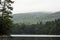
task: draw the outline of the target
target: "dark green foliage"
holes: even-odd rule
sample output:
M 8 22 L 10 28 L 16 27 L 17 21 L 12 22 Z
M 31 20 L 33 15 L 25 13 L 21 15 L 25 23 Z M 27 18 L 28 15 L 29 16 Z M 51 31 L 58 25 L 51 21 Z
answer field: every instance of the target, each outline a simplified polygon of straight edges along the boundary
M 15 34 L 53 34 L 51 35 L 58 34 L 56 35 L 60 34 L 60 19 L 53 21 L 47 21 L 44 25 L 42 22 L 35 24 L 30 25 L 22 24 L 14 24 L 14 28 L 11 30 L 13 30 L 12 33 Z
M 12 20 L 10 19 L 4 18 L 6 19 L 2 20 L 2 26 L 1 24 L 2 30 L 1 29 L 2 33 L 1 31 L 2 35 L 4 34 L 5 35 L 9 35 L 11 31 L 12 25 Z

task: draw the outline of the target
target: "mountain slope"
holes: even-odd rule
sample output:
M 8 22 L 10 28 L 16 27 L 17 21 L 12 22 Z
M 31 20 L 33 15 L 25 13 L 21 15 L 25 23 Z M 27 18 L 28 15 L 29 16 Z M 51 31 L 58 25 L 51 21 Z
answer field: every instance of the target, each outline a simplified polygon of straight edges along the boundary
M 46 12 L 47 13 L 41 12 L 34 12 L 30 13 L 27 13 L 23 14 L 25 13 L 21 14 L 14 14 L 13 17 L 14 23 L 19 23 L 32 24 L 36 24 L 38 22 L 42 21 L 43 22 L 50 21 L 60 18 L 60 12 L 58 12 L 51 14 L 53 13 L 50 14 Z

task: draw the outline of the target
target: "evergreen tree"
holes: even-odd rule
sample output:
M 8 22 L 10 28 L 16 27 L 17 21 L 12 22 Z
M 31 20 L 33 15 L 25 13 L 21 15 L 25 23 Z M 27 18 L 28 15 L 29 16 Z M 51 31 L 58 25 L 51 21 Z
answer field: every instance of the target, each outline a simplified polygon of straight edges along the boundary
M 12 18 L 11 13 L 12 15 L 12 11 L 10 11 L 14 9 L 11 7 L 11 4 L 14 2 L 10 0 L 2 0 L 4 1 L 0 0 L 0 2 L 1 8 L 0 6 L 0 11 L 2 14 L 0 21 L 0 35 L 9 35 L 11 31 L 12 25 L 13 24 L 11 18 Z

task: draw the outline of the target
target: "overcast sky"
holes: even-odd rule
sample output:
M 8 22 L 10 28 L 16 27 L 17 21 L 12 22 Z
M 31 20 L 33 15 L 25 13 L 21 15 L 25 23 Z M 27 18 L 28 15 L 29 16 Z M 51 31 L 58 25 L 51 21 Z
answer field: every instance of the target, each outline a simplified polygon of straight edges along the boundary
M 20 13 L 33 12 L 53 12 L 60 11 L 60 0 L 13 0 L 15 1 L 13 5 L 14 11 L 13 9 L 13 13 Z

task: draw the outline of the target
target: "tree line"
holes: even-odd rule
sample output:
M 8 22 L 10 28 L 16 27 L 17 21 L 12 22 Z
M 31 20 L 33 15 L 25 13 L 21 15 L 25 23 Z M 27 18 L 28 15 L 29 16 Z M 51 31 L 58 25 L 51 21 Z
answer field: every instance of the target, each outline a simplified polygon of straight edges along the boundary
M 13 25 L 14 27 L 12 29 L 12 34 L 51 34 L 53 35 L 56 34 L 54 35 L 58 34 L 56 35 L 60 34 L 60 19 L 58 19 L 54 21 L 47 21 L 45 24 L 41 22 L 36 24 L 29 25 L 23 24 L 25 23 L 19 24 L 17 23 Z

